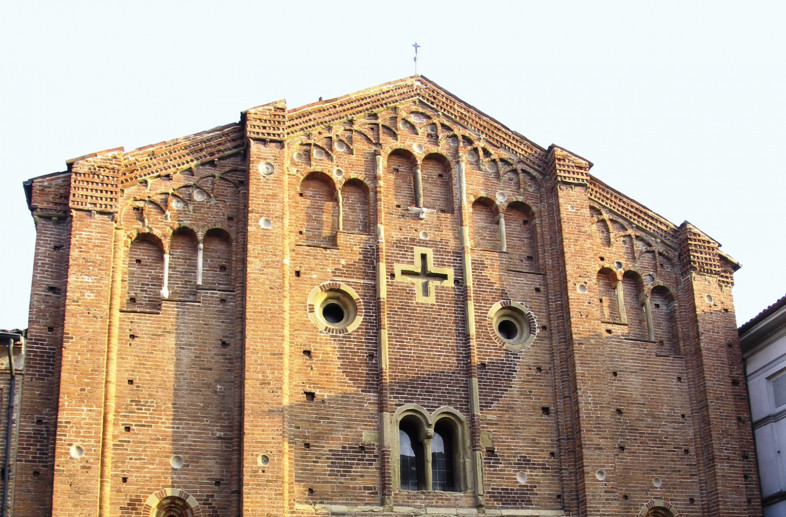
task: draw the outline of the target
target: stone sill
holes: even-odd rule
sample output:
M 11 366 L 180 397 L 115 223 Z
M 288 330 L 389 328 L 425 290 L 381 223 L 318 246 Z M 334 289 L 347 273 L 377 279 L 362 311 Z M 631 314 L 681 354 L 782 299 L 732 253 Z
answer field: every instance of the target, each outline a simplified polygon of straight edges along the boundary
M 148 314 L 160 314 L 161 310 L 154 310 L 132 309 L 128 309 L 122 308 L 118 310 L 121 313 L 127 313 Z
M 662 357 L 678 359 L 684 359 L 684 355 L 671 354 L 667 353 L 656 352 L 655 356 L 658 357 Z
M 300 247 L 321 248 L 321 249 L 336 250 L 341 249 L 336 245 L 324 245 L 312 243 L 306 243 L 302 242 L 300 243 L 296 243 L 295 246 Z
M 636 342 L 655 344 L 657 344 L 657 341 L 641 338 L 637 338 L 625 336 L 623 336 L 623 340 L 627 341 Z
M 527 274 L 544 276 L 546 274 L 542 272 L 528 271 L 518 269 L 508 268 L 507 268 L 507 271 L 511 272 L 522 273 Z

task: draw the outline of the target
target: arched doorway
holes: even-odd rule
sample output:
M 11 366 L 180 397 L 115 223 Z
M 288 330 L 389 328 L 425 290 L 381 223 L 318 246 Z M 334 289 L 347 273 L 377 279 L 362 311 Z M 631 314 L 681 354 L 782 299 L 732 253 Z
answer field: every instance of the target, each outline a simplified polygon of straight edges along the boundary
M 669 502 L 662 499 L 652 499 L 642 506 L 638 515 L 640 517 L 680 517 L 680 514 L 674 506 Z
M 179 497 L 171 496 L 165 498 L 159 502 L 151 516 L 152 517 L 193 517 L 193 511 L 186 501 Z
M 202 513 L 198 503 L 195 498 L 183 490 L 172 488 L 167 488 L 150 495 L 146 501 L 144 515 L 151 517 L 201 517 Z

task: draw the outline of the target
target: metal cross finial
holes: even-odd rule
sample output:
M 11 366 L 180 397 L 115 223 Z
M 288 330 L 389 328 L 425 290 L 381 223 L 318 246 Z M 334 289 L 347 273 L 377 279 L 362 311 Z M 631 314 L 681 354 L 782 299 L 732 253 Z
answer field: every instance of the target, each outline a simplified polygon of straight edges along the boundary
M 412 46 L 414 47 L 415 51 L 414 61 L 415 71 L 415 75 L 419 75 L 417 73 L 417 56 L 418 50 L 421 46 L 416 43 L 418 42 L 415 42 Z

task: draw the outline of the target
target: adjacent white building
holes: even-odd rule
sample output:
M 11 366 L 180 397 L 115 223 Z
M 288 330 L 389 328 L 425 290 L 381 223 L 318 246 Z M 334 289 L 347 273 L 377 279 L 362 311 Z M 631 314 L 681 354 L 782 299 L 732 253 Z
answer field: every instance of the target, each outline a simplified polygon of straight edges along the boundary
M 746 370 L 759 471 L 765 517 L 786 516 L 786 295 L 740 328 L 739 333 Z

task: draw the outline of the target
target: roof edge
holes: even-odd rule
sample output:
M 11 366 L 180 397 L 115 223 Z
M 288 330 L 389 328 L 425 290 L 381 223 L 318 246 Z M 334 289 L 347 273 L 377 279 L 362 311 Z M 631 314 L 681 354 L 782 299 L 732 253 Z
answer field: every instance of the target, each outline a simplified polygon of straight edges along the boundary
M 738 328 L 738 332 L 742 341 L 743 337 L 747 340 L 751 338 L 746 337 L 752 332 L 754 327 L 764 322 L 768 318 L 776 314 L 780 309 L 786 309 L 786 294 L 768 307 L 767 307 L 758 314 Z M 784 321 L 786 321 L 786 310 L 783 314 Z

